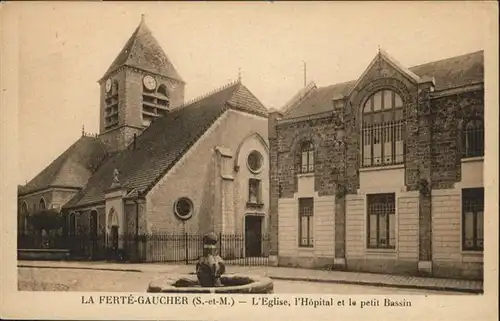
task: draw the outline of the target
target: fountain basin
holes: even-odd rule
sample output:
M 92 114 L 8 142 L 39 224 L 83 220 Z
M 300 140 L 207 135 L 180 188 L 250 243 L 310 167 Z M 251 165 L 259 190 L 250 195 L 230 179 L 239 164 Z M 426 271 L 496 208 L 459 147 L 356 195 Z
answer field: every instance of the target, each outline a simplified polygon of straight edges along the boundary
M 153 293 L 231 293 L 243 293 L 254 294 L 273 293 L 273 283 L 271 278 L 252 275 L 234 274 L 225 274 L 220 277 L 222 285 L 221 287 L 202 287 L 200 286 L 196 275 L 188 274 L 189 275 L 170 276 L 159 278 L 151 282 L 146 292 Z

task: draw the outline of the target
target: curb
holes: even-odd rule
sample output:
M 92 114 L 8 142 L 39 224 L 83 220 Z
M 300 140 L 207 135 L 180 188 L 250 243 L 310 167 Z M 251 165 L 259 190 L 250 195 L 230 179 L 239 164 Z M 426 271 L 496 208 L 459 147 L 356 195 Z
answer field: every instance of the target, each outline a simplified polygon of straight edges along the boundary
M 52 266 L 47 266 L 27 265 L 17 265 L 18 268 L 33 268 L 48 269 L 46 268 L 53 269 L 65 269 L 86 270 L 90 270 L 111 271 L 132 272 L 144 272 L 146 271 L 135 269 L 127 269 L 109 268 L 89 267 L 81 267 L 61 266 L 56 266 L 58 267 Z
M 463 288 L 432 286 L 427 286 L 399 284 L 394 284 L 378 282 L 354 281 L 347 280 L 325 279 L 304 278 L 298 277 L 291 277 L 271 276 L 267 276 L 273 279 L 277 280 L 296 281 L 310 282 L 321 283 L 333 283 L 338 284 L 357 285 L 379 287 L 386 287 L 406 289 L 414 289 L 427 290 L 449 292 L 458 292 L 476 294 L 483 294 L 484 290 Z
M 386 287 L 406 289 L 414 289 L 438 291 L 449 292 L 457 292 L 475 294 L 484 294 L 484 289 L 476 289 L 460 288 L 441 286 L 427 286 L 400 284 L 396 284 L 377 282 L 355 281 L 348 280 L 328 279 L 293 277 L 274 276 L 268 275 L 266 276 L 274 280 L 311 282 L 318 283 L 327 283 L 338 284 L 355 285 L 379 287 Z M 137 272 L 146 273 L 151 271 L 135 269 L 130 269 L 91 267 L 81 267 L 59 266 L 56 267 L 52 266 L 48 266 L 26 265 L 22 264 L 16 266 L 19 268 L 39 268 L 62 269 L 92 270 L 110 271 L 133 272 Z M 157 273 L 167 273 L 165 272 L 154 272 Z

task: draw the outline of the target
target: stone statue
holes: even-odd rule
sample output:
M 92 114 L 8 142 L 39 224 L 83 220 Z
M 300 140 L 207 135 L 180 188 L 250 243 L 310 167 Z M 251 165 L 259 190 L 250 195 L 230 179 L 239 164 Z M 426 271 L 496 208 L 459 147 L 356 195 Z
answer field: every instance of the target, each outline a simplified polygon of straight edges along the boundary
M 113 174 L 113 183 L 119 183 L 119 173 L 118 169 L 115 168 Z
M 199 260 L 196 265 L 196 273 L 198 280 L 199 284 L 203 287 L 218 287 L 223 286 L 220 279 L 221 275 L 225 273 L 225 265 L 222 259 L 216 252 L 217 245 L 218 239 L 216 234 L 212 232 L 207 234 L 203 238 L 203 256 L 199 258 Z

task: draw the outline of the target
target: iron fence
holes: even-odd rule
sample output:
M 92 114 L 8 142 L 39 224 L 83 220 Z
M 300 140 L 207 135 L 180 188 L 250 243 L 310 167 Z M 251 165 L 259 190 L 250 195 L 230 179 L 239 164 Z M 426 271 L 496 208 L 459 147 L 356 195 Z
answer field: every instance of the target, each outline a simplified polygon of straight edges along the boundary
M 196 262 L 203 254 L 203 234 L 189 233 L 157 233 L 153 234 L 108 236 L 102 235 L 95 236 L 85 235 L 18 235 L 18 249 L 68 249 L 72 260 L 104 260 L 158 263 L 174 263 L 191 264 Z M 269 235 L 220 234 L 217 251 L 227 264 L 240 265 L 268 265 L 269 249 Z

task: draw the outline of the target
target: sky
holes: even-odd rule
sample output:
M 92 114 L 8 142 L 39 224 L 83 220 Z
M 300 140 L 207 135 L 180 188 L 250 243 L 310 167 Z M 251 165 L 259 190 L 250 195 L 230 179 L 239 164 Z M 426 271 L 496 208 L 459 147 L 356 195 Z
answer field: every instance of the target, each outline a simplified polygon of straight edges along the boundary
M 99 129 L 99 87 L 96 81 L 102 76 L 140 22 L 141 14 L 145 14 L 146 23 L 186 83 L 185 99 L 189 100 L 237 79 L 240 69 L 242 81 L 268 108 L 280 108 L 304 85 L 304 60 L 307 65 L 307 82 L 312 81 L 321 86 L 357 79 L 375 56 L 379 47 L 385 50 L 406 67 L 485 49 L 487 39 L 485 30 L 492 21 L 485 18 L 491 7 L 480 3 L 458 2 L 413 2 L 409 3 L 355 2 L 229 3 L 188 3 L 162 2 L 140 3 L 71 3 L 65 2 L 31 3 L 19 4 L 18 37 L 19 48 L 18 63 L 18 181 L 21 185 L 30 180 L 81 136 L 82 125 L 88 133 L 97 133 Z

